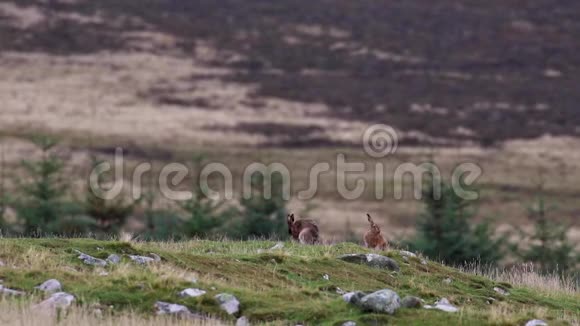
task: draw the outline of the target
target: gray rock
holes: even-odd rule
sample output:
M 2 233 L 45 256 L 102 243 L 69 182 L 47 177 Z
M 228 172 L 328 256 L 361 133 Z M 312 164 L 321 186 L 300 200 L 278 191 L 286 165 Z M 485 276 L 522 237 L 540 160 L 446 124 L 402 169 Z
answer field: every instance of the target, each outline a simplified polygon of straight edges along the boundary
M 108 256 L 106 260 L 109 263 L 115 265 L 119 264 L 121 260 L 121 258 L 120 256 L 115 254 L 112 254 Z
M 236 322 L 235 326 L 250 326 L 250 323 L 247 317 L 243 316 L 239 318 L 238 318 Z
M 274 250 L 280 250 L 284 248 L 284 243 L 280 242 L 278 242 L 278 243 L 269 249 L 269 250 L 273 251 Z
M 354 292 L 350 292 L 343 295 L 342 296 L 344 301 L 351 304 L 358 305 L 363 297 L 367 295 L 366 293 L 360 291 L 356 291 Z
M 532 320 L 531 320 L 526 323 L 525 326 L 548 326 L 548 325 L 545 321 L 536 319 Z
M 425 259 L 421 259 L 421 262 L 419 262 L 423 265 L 427 265 L 427 261 Z
M 220 307 L 230 315 L 236 314 L 239 310 L 240 303 L 236 297 L 234 295 L 226 293 L 223 293 L 216 295 L 215 298 L 220 305 Z
M 23 295 L 26 293 L 24 292 L 7 288 L 2 285 L 0 285 L 0 296 L 18 296 Z
M 387 269 L 393 271 L 398 271 L 400 270 L 399 266 L 396 261 L 388 257 L 376 254 L 348 254 L 337 257 L 346 262 L 359 264 L 363 264 L 374 268 Z
M 184 290 L 179 293 L 179 296 L 184 297 L 198 297 L 203 295 L 206 294 L 206 291 L 199 289 L 193 288 L 189 288 Z
M 452 283 L 452 279 L 448 277 L 449 278 L 444 279 L 442 282 L 446 284 L 450 284 Z
M 0 261 L 0 267 L 4 267 L 5 265 L 5 264 L 1 259 Z
M 188 308 L 182 305 L 165 302 L 159 301 L 154 304 L 156 311 L 156 315 L 171 315 L 186 319 L 199 320 L 205 320 L 208 319 L 204 316 L 196 313 L 192 313 Z
M 148 257 L 146 256 L 132 255 L 128 255 L 129 258 L 134 262 L 141 265 L 146 265 L 151 263 L 156 262 L 155 258 Z
M 150 253 L 149 255 L 153 258 L 155 262 L 161 262 L 161 257 L 158 255 L 154 253 Z
M 34 306 L 33 305 L 33 310 L 35 310 L 46 313 L 52 314 L 56 313 L 57 310 L 61 310 L 66 309 L 75 301 L 75 297 L 71 294 L 64 292 L 56 292 L 58 293 L 53 293 L 50 297 L 45 300 Z
M 74 250 L 79 254 L 78 258 L 82 260 L 84 263 L 88 265 L 99 266 L 103 267 L 107 265 L 107 261 L 97 258 L 94 257 L 81 252 L 78 250 Z
M 156 313 L 158 315 L 162 315 L 169 314 L 167 315 L 186 313 L 190 313 L 189 309 L 186 307 L 182 305 L 170 303 L 166 302 L 159 301 L 155 303 Z
M 343 322 L 342 326 L 355 326 L 357 325 L 356 322 L 352 321 L 348 321 L 344 323 Z
M 322 277 L 323 279 L 329 281 L 330 280 L 330 276 L 328 274 L 324 274 Z
M 402 250 L 398 252 L 402 255 L 400 256 L 406 257 L 410 257 L 414 258 L 418 256 L 414 253 L 409 251 Z
M 41 291 L 49 293 L 59 292 L 62 290 L 62 286 L 60 282 L 58 280 L 54 279 L 49 279 L 40 285 L 36 287 L 35 288 Z
M 459 308 L 456 307 L 451 304 L 450 303 L 446 298 L 443 298 L 436 302 L 434 306 L 429 305 L 425 305 L 424 308 L 427 309 L 436 309 L 444 311 L 453 313 L 459 311 Z
M 393 291 L 388 289 L 383 289 L 367 295 L 362 298 L 359 305 L 363 310 L 372 312 L 392 314 L 398 309 L 400 308 L 401 304 L 400 299 L 397 293 Z
M 510 293 L 506 290 L 500 287 L 494 287 L 493 290 L 497 293 L 504 296 L 508 296 Z
M 401 306 L 405 308 L 418 308 L 422 307 L 423 304 L 421 299 L 417 297 L 411 296 L 405 296 L 401 301 Z

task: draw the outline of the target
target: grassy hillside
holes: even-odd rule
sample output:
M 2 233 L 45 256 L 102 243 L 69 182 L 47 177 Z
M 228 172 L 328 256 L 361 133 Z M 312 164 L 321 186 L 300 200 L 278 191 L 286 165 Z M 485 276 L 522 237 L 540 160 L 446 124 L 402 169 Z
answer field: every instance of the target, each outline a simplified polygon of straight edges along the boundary
M 217 293 L 233 293 L 241 303 L 241 314 L 254 323 L 268 322 L 284 324 L 288 321 L 310 325 L 339 325 L 347 321 L 356 321 L 358 325 L 372 325 L 389 323 L 404 325 L 467 325 L 492 324 L 521 325 L 533 318 L 545 319 L 552 325 L 576 324 L 580 317 L 580 294 L 567 291 L 554 289 L 528 288 L 466 273 L 432 262 L 422 263 L 420 258 L 404 259 L 397 250 L 384 253 L 398 262 L 401 271 L 397 273 L 344 262 L 336 258 L 341 254 L 369 252 L 357 245 L 345 243 L 331 246 L 302 246 L 292 243 L 285 243 L 282 249 L 268 250 L 276 243 L 267 241 L 231 242 L 194 241 L 179 243 L 129 243 L 83 239 L 0 239 L 0 277 L 5 287 L 25 291 L 32 301 L 39 301 L 41 294 L 34 291 L 34 287 L 49 279 L 58 279 L 63 285 L 63 290 L 76 296 L 78 305 L 86 309 L 98 307 L 105 316 L 112 315 L 127 319 L 125 313 L 132 312 L 137 315 L 130 318 L 145 318 L 153 315 L 155 301 L 162 301 L 183 304 L 192 311 L 211 315 L 214 319 L 232 322 L 236 320 L 222 312 L 213 298 Z M 399 309 L 393 316 L 367 313 L 344 302 L 337 290 L 370 292 L 386 288 L 394 290 L 402 297 L 409 295 L 419 296 L 429 305 L 444 297 L 460 308 L 460 312 L 454 313 L 423 309 Z M 123 255 L 121 264 L 103 267 L 86 266 L 77 256 L 75 249 L 102 259 L 113 253 Z M 131 261 L 126 254 L 147 255 L 151 253 L 159 254 L 161 262 L 140 266 Z M 191 287 L 207 290 L 206 294 L 197 298 L 181 298 L 176 293 Z M 493 291 L 498 285 L 511 293 L 505 296 Z M 2 311 L 14 301 L 2 301 Z

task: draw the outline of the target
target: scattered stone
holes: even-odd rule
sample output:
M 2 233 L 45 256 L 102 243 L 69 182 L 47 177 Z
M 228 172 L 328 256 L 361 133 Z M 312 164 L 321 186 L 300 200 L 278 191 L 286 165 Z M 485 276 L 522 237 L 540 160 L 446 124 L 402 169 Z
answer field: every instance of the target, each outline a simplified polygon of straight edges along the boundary
M 161 257 L 158 255 L 154 253 L 150 253 L 149 255 L 153 258 L 155 262 L 161 262 Z
M 239 318 L 238 318 L 236 322 L 235 326 L 250 326 L 250 323 L 247 317 L 243 316 Z
M 92 312 L 94 316 L 98 318 L 102 318 L 103 317 L 103 313 L 102 309 L 97 308 L 92 311 Z
M 407 257 L 415 258 L 418 256 L 414 253 L 409 251 L 402 250 L 398 252 L 402 255 L 400 256 Z
M 548 326 L 548 325 L 545 321 L 536 319 L 532 320 L 531 320 L 526 323 L 525 326 Z
M 371 267 L 375 268 L 386 269 L 393 271 L 399 271 L 400 269 L 396 261 L 388 257 L 376 254 L 348 254 L 337 257 L 346 262 L 360 264 L 364 264 Z
M 392 314 L 398 309 L 400 308 L 401 304 L 400 299 L 397 293 L 393 291 L 388 289 L 383 289 L 385 290 L 380 290 L 365 296 L 361 299 L 359 305 L 363 310 L 372 312 Z
M 236 314 L 239 310 L 240 303 L 237 298 L 233 295 L 226 293 L 223 293 L 216 295 L 215 298 L 218 302 L 219 303 L 221 308 L 229 314 L 231 315 Z
M 66 309 L 75 301 L 75 297 L 71 294 L 64 292 L 56 292 L 58 293 L 53 293 L 50 297 L 34 306 L 33 305 L 33 309 L 46 313 L 50 314 L 54 314 L 57 310 L 61 309 Z
M 155 260 L 157 259 L 153 258 L 144 256 L 134 255 L 128 255 L 131 260 L 138 264 L 142 265 L 146 265 L 157 261 Z
M 109 274 L 109 273 L 105 271 L 102 271 L 97 275 L 102 276 L 108 276 Z
M 189 288 L 184 290 L 179 293 L 179 296 L 184 297 L 198 297 L 203 295 L 206 294 L 206 291 L 199 289 L 193 288 Z
M 506 290 L 500 287 L 494 287 L 493 290 L 497 293 L 504 296 L 508 296 L 510 293 Z
M 5 263 L 4 262 L 0 260 L 0 267 L 4 267 L 5 265 Z
M 344 323 L 343 322 L 342 326 L 355 326 L 357 325 L 356 322 L 352 321 L 348 321 Z
M 25 293 L 21 291 L 11 289 L 7 288 L 2 285 L 0 285 L 0 296 L 17 296 L 24 295 Z
M 186 307 L 182 305 L 169 303 L 160 301 L 159 301 L 155 303 L 155 306 L 157 315 L 170 314 L 190 313 L 189 309 Z
M 411 296 L 405 296 L 401 301 L 401 306 L 404 308 L 418 308 L 422 307 L 423 303 L 421 299 L 417 297 Z
M 351 304 L 358 305 L 363 297 L 367 295 L 366 293 L 360 291 L 356 291 L 354 292 L 350 292 L 343 295 L 342 296 L 344 301 Z
M 419 262 L 423 265 L 427 265 L 427 261 L 425 259 L 421 259 L 421 262 Z
M 78 250 L 74 250 L 79 254 L 78 258 L 82 260 L 84 263 L 88 265 L 99 266 L 103 267 L 107 265 L 107 261 L 97 258 L 94 257 L 81 252 Z
M 548 78 L 558 78 L 562 76 L 563 75 L 561 71 L 554 69 L 549 68 L 544 71 L 544 76 Z
M 329 281 L 330 279 L 329 275 L 328 274 L 324 274 L 323 277 L 323 279 Z
M 489 304 L 493 304 L 496 300 L 495 298 L 489 297 L 487 299 L 487 303 Z
M 61 284 L 58 280 L 54 279 L 49 279 L 40 285 L 35 287 L 37 289 L 44 292 L 49 293 L 59 292 L 62 291 L 62 286 Z
M 345 291 L 338 287 L 336 287 L 336 293 L 342 295 L 346 294 L 346 291 Z
M 182 305 L 170 303 L 166 302 L 159 301 L 155 303 L 156 315 L 172 315 L 187 319 L 205 320 L 206 318 L 199 314 L 193 313 L 186 307 Z
M 121 257 L 115 254 L 110 254 L 106 259 L 107 262 L 111 264 L 116 265 L 120 263 L 121 259 Z
M 269 249 L 269 250 L 273 251 L 271 250 L 280 250 L 284 248 L 284 243 L 282 242 L 278 242 L 278 243 Z
M 452 279 L 448 277 L 449 278 L 444 279 L 442 282 L 446 284 L 450 284 L 452 283 Z
M 456 307 L 450 304 L 450 302 L 445 298 L 443 298 L 436 302 L 434 306 L 429 305 L 425 305 L 424 308 L 429 309 L 436 309 L 444 311 L 453 313 L 459 311 L 459 308 Z

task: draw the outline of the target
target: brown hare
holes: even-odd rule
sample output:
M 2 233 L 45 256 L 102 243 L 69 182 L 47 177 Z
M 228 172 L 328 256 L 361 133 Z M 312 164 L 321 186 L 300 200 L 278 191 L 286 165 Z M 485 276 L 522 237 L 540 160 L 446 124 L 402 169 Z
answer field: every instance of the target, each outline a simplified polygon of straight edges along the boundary
M 384 237 L 382 236 L 380 228 L 373 220 L 371 216 L 367 213 L 368 220 L 370 224 L 370 230 L 365 233 L 364 238 L 364 243 L 367 248 L 378 250 L 386 250 L 387 244 Z
M 315 244 L 319 242 L 319 230 L 317 224 L 313 221 L 304 219 L 295 221 L 294 214 L 290 214 L 287 216 L 287 220 L 289 232 L 293 239 L 298 241 L 302 244 Z

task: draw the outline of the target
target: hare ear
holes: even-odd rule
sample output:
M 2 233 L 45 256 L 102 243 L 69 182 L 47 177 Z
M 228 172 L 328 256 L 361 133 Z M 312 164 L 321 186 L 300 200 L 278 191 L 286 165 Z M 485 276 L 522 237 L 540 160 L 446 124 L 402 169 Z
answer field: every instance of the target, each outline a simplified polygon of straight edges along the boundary
M 287 220 L 289 223 L 293 223 L 294 221 L 294 214 L 289 214 L 287 218 Z
M 373 223 L 372 216 L 371 218 L 370 214 L 367 213 L 366 216 L 367 214 L 368 220 L 370 223 Z

